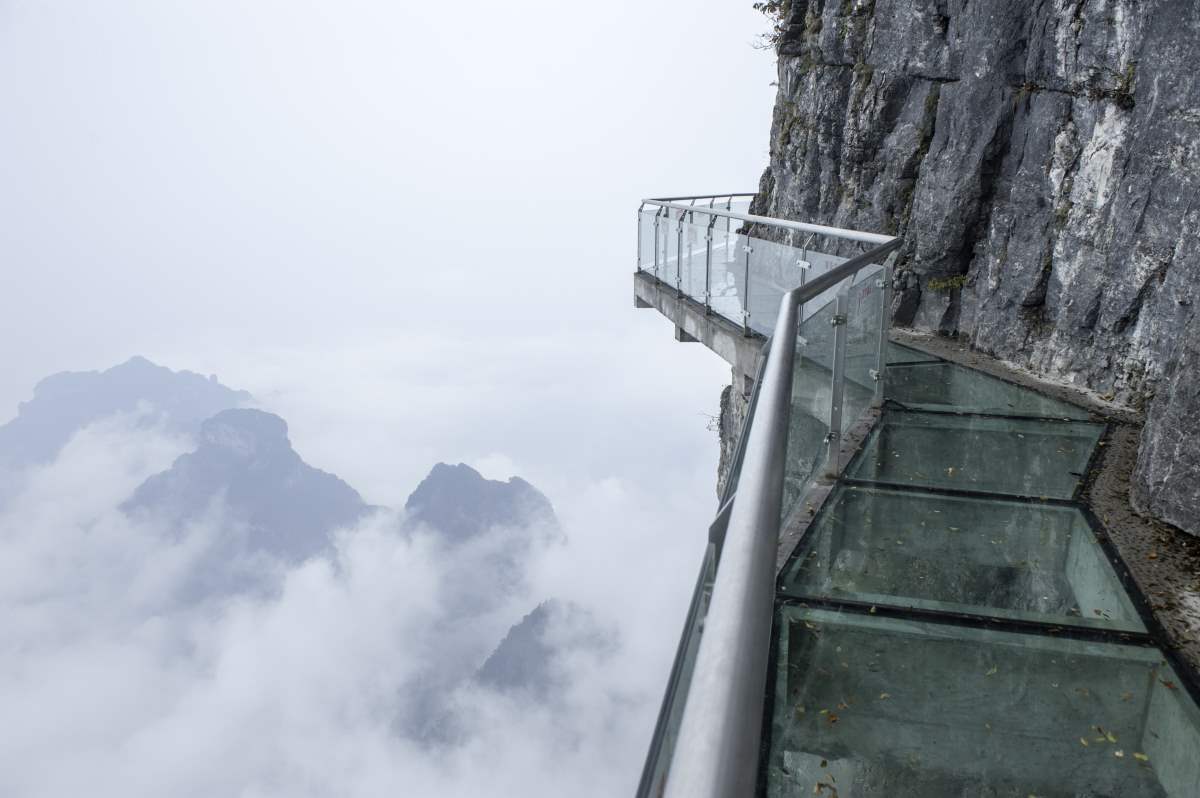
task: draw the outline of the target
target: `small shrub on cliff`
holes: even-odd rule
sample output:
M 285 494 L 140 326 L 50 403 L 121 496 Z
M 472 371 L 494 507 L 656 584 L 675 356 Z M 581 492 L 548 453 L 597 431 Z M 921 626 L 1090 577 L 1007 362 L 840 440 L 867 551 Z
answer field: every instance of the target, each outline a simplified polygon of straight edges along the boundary
M 763 49 L 773 49 L 777 46 L 786 29 L 786 20 L 790 10 L 791 0 L 767 0 L 763 2 L 755 2 L 752 7 L 763 14 L 768 20 L 771 26 L 769 31 L 761 36 L 759 46 Z

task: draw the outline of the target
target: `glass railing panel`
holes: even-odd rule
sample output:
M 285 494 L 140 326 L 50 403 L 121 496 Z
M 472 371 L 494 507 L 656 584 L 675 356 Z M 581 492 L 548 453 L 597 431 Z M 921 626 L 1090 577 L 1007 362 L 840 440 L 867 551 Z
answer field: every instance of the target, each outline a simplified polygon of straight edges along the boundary
M 826 441 L 832 404 L 833 320 L 836 310 L 835 302 L 827 302 L 824 306 L 807 312 L 804 320 L 800 325 L 794 355 L 793 376 L 784 481 L 783 518 L 787 518 L 822 468 L 826 452 Z
M 684 212 L 672 209 L 667 212 L 661 232 L 663 251 L 659 279 L 674 289 L 678 284 L 680 273 L 679 246 L 680 240 L 679 230 L 680 218 Z
M 744 240 L 750 251 L 749 285 L 746 291 L 746 299 L 749 312 L 749 325 L 751 329 L 764 335 L 769 335 L 774 329 L 779 311 L 781 297 L 788 291 L 800 285 L 803 277 L 803 270 L 800 265 L 799 251 L 789 246 L 747 236 Z
M 741 223 L 727 218 L 718 218 L 713 227 L 710 305 L 714 312 L 740 326 L 744 321 L 743 289 L 745 273 L 744 237 L 738 234 Z
M 663 703 L 651 743 L 637 798 L 656 798 L 661 795 L 671 760 L 690 684 L 715 575 L 716 564 L 715 545 L 708 544 L 689 608 L 684 630 L 668 682 Z
M 848 381 L 874 392 L 875 380 L 872 373 L 878 371 L 879 363 L 880 329 L 883 319 L 883 298 L 884 290 L 880 282 L 883 275 L 883 266 L 871 265 L 859 271 L 847 293 L 847 333 L 846 376 Z
M 875 265 L 864 268 L 856 276 L 846 295 L 846 316 L 845 333 L 846 337 L 845 382 L 841 431 L 844 435 L 867 411 L 875 400 L 875 392 L 880 365 L 881 326 L 884 319 L 883 311 L 884 289 L 882 285 L 883 267 Z
M 1152 647 L 1083 641 L 1050 634 L 1023 633 L 788 606 L 780 612 L 765 794 L 773 798 L 823 795 L 928 798 L 932 796 L 1156 796 L 1162 798 L 1193 798 L 1200 783 L 1200 711 L 1161 652 Z
M 927 363 L 922 365 L 894 366 L 889 370 L 886 386 L 887 397 L 913 409 L 944 410 L 989 414 L 1081 419 L 1090 417 L 1087 410 L 971 369 L 949 363 Z
M 1031 419 L 956 415 L 887 409 L 868 439 L 859 457 L 851 465 L 849 476 L 882 483 L 998 493 L 1039 498 L 1071 499 L 1082 478 L 1104 427 L 1100 424 Z
M 780 587 L 785 594 L 855 601 L 865 604 L 978 614 L 987 616 L 1135 632 L 1147 631 L 1083 514 L 1076 508 L 1012 500 L 967 498 L 926 492 L 842 485 L 835 493 L 787 566 Z
M 646 207 L 639 212 L 638 219 L 639 226 L 638 233 L 638 270 L 650 273 L 654 273 L 656 249 L 659 249 L 655 222 L 661 215 L 658 208 L 652 207 Z
M 684 227 L 683 271 L 682 288 L 686 295 L 702 305 L 705 301 L 708 265 L 706 261 L 708 244 L 708 217 L 702 213 L 687 214 L 688 222 Z

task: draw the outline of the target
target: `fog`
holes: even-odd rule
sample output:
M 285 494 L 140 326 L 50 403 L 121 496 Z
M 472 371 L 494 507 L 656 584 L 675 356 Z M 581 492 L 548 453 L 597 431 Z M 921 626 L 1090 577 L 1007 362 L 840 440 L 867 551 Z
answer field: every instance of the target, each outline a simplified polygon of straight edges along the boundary
M 193 442 L 117 417 L 82 430 L 54 462 L 23 476 L 20 490 L 0 511 L 0 636 L 5 640 L 0 792 L 17 795 L 377 795 L 621 794 L 635 785 L 715 502 L 717 439 L 708 426 L 729 368 L 701 346 L 676 344 L 665 319 L 631 307 L 636 207 L 643 196 L 753 190 L 766 159 L 774 59 L 751 45 L 766 25 L 748 3 L 563 3 L 57 2 L 0 2 L 0 195 L 4 377 L 0 379 L 0 424 L 54 371 L 103 369 L 138 353 L 167 366 L 214 374 L 284 419 L 303 459 L 348 481 L 371 503 L 397 509 L 434 462 L 468 462 L 493 479 L 521 475 L 553 501 L 568 542 L 531 551 L 522 586 L 469 623 L 470 642 L 484 655 L 537 602 L 553 597 L 580 605 L 619 642 L 611 651 L 579 651 L 564 660 L 565 690 L 546 704 L 458 685 L 444 694 L 447 717 L 472 719 L 453 745 L 431 748 L 395 731 L 407 691 L 457 638 L 440 613 L 462 570 L 431 536 L 393 536 L 391 510 L 340 533 L 335 553 L 282 571 L 271 595 L 182 609 L 163 602 L 198 550 L 226 523 L 219 510 L 175 541 L 115 510 L 142 479 L 166 467 Z

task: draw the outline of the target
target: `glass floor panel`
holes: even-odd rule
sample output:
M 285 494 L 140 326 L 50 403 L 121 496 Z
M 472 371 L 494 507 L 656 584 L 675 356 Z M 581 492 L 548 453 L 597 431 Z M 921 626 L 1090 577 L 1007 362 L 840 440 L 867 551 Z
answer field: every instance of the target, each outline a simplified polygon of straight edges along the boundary
M 841 599 L 879 604 L 1140 632 L 1146 630 L 1082 513 L 1076 508 L 1000 499 L 977 499 L 922 492 L 840 485 L 785 571 L 781 584 L 783 594 Z
M 1102 424 L 939 414 L 888 410 L 874 429 L 863 450 L 849 469 L 849 476 L 871 481 L 1050 498 L 1072 498 L 1103 430 Z
M 885 388 L 887 397 L 914 409 L 953 410 L 1001 415 L 1021 415 L 1085 420 L 1090 416 L 1085 409 L 1051 398 L 980 372 L 954 364 L 944 363 L 889 367 Z
M 767 796 L 824 796 L 828 798 L 1123 798 L 1146 797 L 1193 798 L 1200 793 L 1200 713 L 1157 649 L 877 617 L 788 606 L 780 610 L 767 781 Z

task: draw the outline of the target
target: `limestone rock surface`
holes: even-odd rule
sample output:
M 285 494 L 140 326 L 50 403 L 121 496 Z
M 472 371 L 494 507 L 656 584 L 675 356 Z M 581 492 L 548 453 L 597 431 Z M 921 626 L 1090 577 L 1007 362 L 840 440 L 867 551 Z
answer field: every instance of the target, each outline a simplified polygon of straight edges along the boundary
M 1200 105 L 1200 6 L 1190 0 L 1053 0 L 1025 3 L 967 2 L 963 0 L 795 0 L 786 5 L 777 43 L 779 87 L 770 134 L 770 164 L 761 181 L 754 212 L 903 235 L 894 318 L 899 325 L 966 337 L 975 348 L 1040 375 L 1077 385 L 1147 414 L 1131 495 L 1138 508 L 1200 535 L 1200 321 Z

